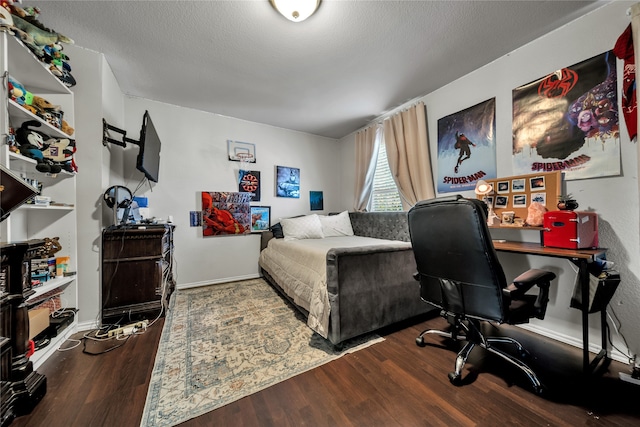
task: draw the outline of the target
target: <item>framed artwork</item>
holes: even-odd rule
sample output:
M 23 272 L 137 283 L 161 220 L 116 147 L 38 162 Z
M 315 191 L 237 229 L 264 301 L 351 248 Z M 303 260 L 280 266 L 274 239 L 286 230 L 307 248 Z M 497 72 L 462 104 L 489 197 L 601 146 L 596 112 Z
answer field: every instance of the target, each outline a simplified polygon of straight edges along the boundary
M 190 211 L 190 226 L 193 227 L 198 227 L 202 226 L 202 211 Z
M 506 208 L 507 206 L 508 200 L 508 196 L 504 196 L 498 195 L 495 199 L 495 203 L 494 207 L 497 208 Z
M 324 209 L 323 204 L 323 192 L 321 191 L 310 191 L 310 210 L 313 211 L 322 210 Z
M 283 166 L 276 166 L 276 197 L 296 198 L 300 197 L 300 168 L 295 168 Z
M 545 190 L 545 180 L 544 176 L 539 176 L 541 177 L 536 177 L 530 178 L 530 190 L 533 191 L 538 191 Z
M 512 90 L 512 153 L 513 171 L 515 175 L 561 170 L 566 181 L 572 180 L 621 175 L 621 152 L 618 103 L 619 97 L 616 56 L 611 50 L 577 63 L 557 70 Z
M 512 182 L 512 192 L 525 192 L 526 188 L 526 183 L 525 179 L 513 179 Z
M 242 161 L 250 163 L 255 163 L 256 159 L 255 144 L 231 140 L 227 140 L 228 150 L 228 157 L 229 161 L 236 161 L 240 162 Z
M 541 205 L 546 205 L 546 193 L 544 192 L 538 192 L 536 193 L 531 193 L 531 202 L 537 202 L 543 204 Z
M 260 171 L 254 171 L 244 170 L 240 169 L 238 176 L 238 192 L 244 192 L 251 193 L 252 196 L 250 201 L 255 202 L 260 201 L 261 194 L 260 191 L 261 186 L 260 183 Z
M 509 181 L 500 181 L 498 182 L 497 183 L 497 193 L 509 193 L 510 191 L 510 185 Z
M 261 232 L 269 230 L 270 226 L 270 206 L 251 206 L 250 210 L 251 212 L 251 232 Z
M 526 208 L 527 206 L 527 195 L 525 194 L 520 194 L 518 195 L 514 195 L 513 198 L 513 207 L 516 208 Z
M 492 98 L 439 119 L 437 125 L 438 136 L 437 145 L 437 189 L 438 193 L 455 192 L 474 189 L 478 180 L 482 178 L 492 178 L 497 177 L 496 155 L 496 98 Z
M 249 234 L 251 231 L 251 219 L 250 202 L 251 194 L 242 192 L 202 192 L 202 224 L 204 237 L 211 236 L 234 235 Z

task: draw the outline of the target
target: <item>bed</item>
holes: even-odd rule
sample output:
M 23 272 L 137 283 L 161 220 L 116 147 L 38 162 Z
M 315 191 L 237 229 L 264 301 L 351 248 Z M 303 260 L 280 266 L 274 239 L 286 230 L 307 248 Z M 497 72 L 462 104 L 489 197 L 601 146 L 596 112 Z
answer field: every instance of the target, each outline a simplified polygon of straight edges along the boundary
M 291 219 L 301 223 L 307 221 L 315 223 L 313 227 L 298 225 L 296 233 L 287 233 L 288 220 L 280 220 L 285 232 L 280 232 L 277 225 L 269 232 L 263 233 L 259 264 L 262 275 L 278 290 L 284 294 L 306 317 L 309 327 L 336 346 L 348 339 L 430 312 L 434 309 L 420 300 L 419 285 L 413 278 L 416 268 L 409 237 L 405 212 L 357 213 L 346 211 L 338 215 L 330 216 L 315 216 L 321 221 L 322 231 L 318 231 L 314 215 Z

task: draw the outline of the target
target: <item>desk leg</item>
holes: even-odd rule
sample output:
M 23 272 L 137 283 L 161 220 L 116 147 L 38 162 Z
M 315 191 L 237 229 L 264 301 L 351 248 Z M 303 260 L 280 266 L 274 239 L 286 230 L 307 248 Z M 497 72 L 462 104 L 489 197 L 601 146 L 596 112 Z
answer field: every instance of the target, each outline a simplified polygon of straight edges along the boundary
M 583 349 L 583 373 L 587 375 L 595 373 L 601 361 L 603 362 L 602 367 L 603 369 L 607 367 L 611 360 L 608 353 L 607 326 L 606 309 L 601 310 L 601 334 L 602 346 L 600 351 L 590 363 L 589 344 L 589 289 L 590 281 L 587 260 L 581 259 L 576 261 L 579 269 L 579 282 L 581 287 L 582 301 L 581 313 L 582 317 Z
M 589 277 L 587 267 L 587 260 L 581 259 L 577 260 L 578 270 L 578 277 L 581 288 L 582 302 L 581 312 L 582 318 L 583 351 L 583 373 L 588 374 L 590 370 L 589 353 L 589 303 L 588 305 L 589 297 Z

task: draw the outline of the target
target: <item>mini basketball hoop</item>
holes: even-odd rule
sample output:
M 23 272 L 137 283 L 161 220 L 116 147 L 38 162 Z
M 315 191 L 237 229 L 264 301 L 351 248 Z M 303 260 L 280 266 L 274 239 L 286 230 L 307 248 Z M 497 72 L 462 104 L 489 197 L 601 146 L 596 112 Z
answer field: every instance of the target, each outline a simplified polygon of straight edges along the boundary
M 237 153 L 236 156 L 240 160 L 240 164 L 238 174 L 238 181 L 239 185 L 242 185 L 243 175 L 249 170 L 250 164 L 254 162 L 252 153 L 244 152 L 242 153 Z
M 237 153 L 236 156 L 240 161 L 240 169 L 243 170 L 248 170 L 250 162 L 251 163 L 255 163 L 254 156 L 250 153 L 247 152 L 243 153 Z

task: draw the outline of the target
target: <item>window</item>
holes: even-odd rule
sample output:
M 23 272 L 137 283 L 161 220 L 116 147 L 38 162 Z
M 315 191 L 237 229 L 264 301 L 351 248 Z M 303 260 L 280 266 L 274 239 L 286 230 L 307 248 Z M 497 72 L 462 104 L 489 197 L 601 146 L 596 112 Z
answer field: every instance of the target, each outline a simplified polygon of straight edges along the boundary
M 391 211 L 402 211 L 403 209 L 399 193 L 391 173 L 388 162 L 385 144 L 382 141 L 379 146 L 376 168 L 374 175 L 373 189 L 372 194 L 370 211 L 374 212 Z

